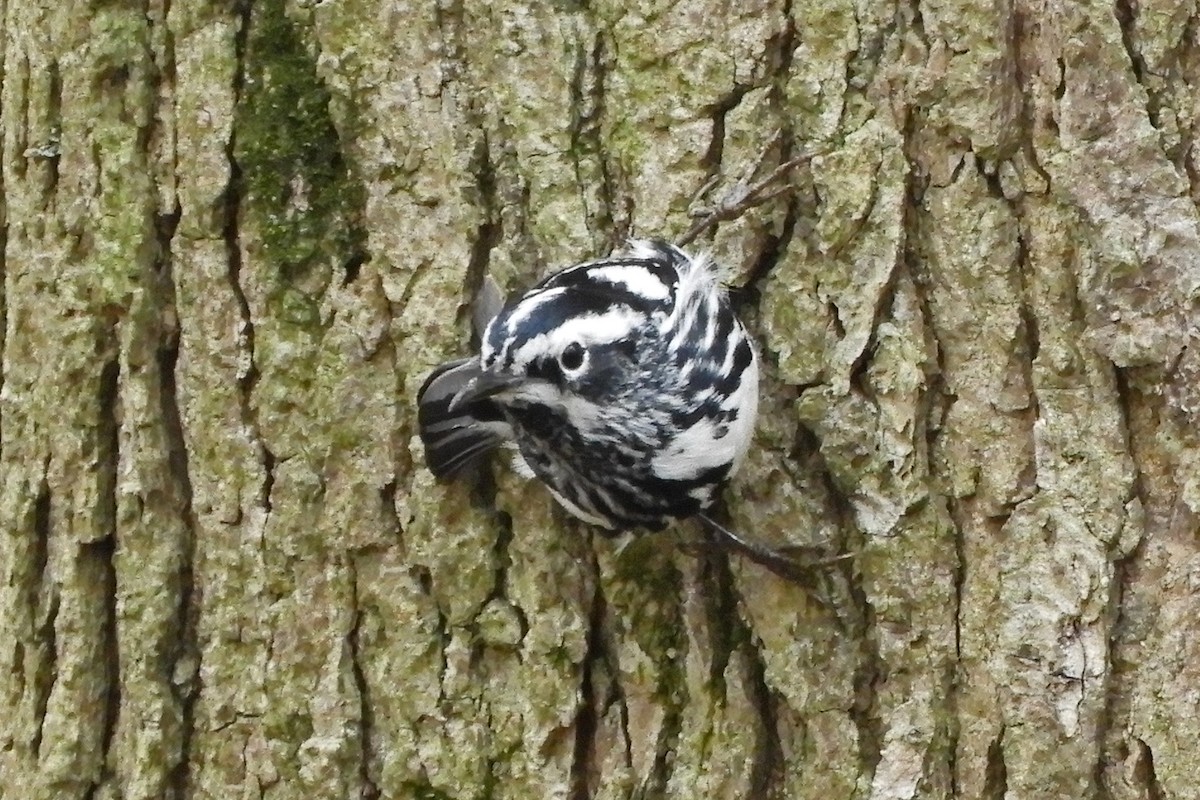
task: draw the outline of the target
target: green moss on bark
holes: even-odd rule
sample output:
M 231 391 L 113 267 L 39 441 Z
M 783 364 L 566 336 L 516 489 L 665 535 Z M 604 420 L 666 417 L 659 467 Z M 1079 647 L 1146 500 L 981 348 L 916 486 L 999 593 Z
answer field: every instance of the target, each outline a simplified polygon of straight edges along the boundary
M 282 0 L 255 4 L 250 18 L 246 43 L 246 71 L 236 112 L 234 158 L 241 171 L 245 214 L 260 236 L 265 259 L 276 267 L 280 291 L 316 275 L 315 288 L 306 280 L 307 295 L 318 294 L 330 280 L 324 270 L 339 264 L 345 269 L 345 279 L 352 279 L 364 256 L 366 234 L 361 221 L 365 199 L 364 187 L 355 179 L 342 152 L 340 138 L 329 110 L 330 94 L 316 74 L 316 65 L 291 21 L 286 17 Z M 290 293 L 285 294 L 290 307 L 297 299 Z M 298 309 L 288 308 L 289 319 Z

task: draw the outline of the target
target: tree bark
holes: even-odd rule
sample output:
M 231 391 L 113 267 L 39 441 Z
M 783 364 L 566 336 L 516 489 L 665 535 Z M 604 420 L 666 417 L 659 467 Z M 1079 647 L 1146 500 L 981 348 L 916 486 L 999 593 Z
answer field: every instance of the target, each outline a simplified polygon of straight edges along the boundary
M 2 0 L 0 440 L 0 798 L 1105 798 L 1189 798 L 1200 779 L 1200 591 L 1200 468 L 1198 19 L 1185 2 L 850 3 L 838 0 L 511 3 L 262 0 L 125 3 Z M 766 363 L 754 452 L 725 496 L 728 523 L 754 542 L 849 558 L 791 583 L 738 556 L 696 547 L 696 526 L 634 540 L 601 538 L 499 462 L 482 485 L 438 485 L 424 468 L 412 399 L 432 366 L 469 348 L 469 303 L 486 274 L 517 290 L 547 270 L 607 252 L 629 235 L 679 237 L 703 214 L 792 157 L 810 156 L 766 203 L 708 232 L 698 244 L 722 262 Z

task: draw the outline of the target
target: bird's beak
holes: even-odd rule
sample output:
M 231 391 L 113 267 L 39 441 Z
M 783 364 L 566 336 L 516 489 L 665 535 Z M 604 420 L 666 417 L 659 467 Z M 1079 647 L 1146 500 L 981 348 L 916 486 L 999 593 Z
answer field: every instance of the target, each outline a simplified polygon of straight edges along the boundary
M 497 374 L 481 370 L 476 367 L 476 371 L 451 398 L 448 408 L 452 412 L 474 401 L 490 397 L 515 385 L 520 382 L 520 378 L 508 375 Z
M 500 375 L 482 369 L 478 356 L 442 363 L 428 377 L 418 393 L 418 407 L 423 419 L 439 419 L 459 413 L 473 401 L 491 396 L 517 383 L 519 379 L 510 376 Z
M 416 395 L 416 401 L 422 419 L 433 420 L 457 414 L 470 414 L 466 410 L 473 402 L 490 397 L 521 382 L 521 378 L 487 371 L 479 365 L 479 356 L 473 356 L 466 359 L 447 361 L 432 372 Z

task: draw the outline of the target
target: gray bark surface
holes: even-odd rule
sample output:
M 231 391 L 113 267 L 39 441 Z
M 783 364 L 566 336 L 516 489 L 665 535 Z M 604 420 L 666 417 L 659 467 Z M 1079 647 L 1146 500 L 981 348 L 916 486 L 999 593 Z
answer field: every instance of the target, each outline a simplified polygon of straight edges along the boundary
M 0 798 L 1031 798 L 1165 800 L 1200 794 L 1200 424 L 1197 9 L 1189 2 L 854 3 L 843 0 L 511 3 L 264 0 L 124 3 L 0 0 L 0 315 Z M 695 551 L 696 526 L 632 541 L 599 537 L 498 461 L 486 486 L 438 485 L 424 468 L 412 399 L 431 367 L 467 350 L 471 298 L 488 272 L 511 291 L 551 269 L 608 251 L 628 235 L 680 236 L 695 219 L 784 161 L 808 153 L 778 195 L 700 240 L 725 265 L 765 361 L 761 418 L 751 459 L 726 493 L 730 525 L 756 542 L 855 557 L 792 584 L 735 555 Z

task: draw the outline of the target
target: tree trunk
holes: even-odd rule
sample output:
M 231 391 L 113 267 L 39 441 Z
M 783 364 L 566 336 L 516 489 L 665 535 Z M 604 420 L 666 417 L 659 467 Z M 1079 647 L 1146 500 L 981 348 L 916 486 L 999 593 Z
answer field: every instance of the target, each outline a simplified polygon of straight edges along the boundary
M 0 798 L 1105 798 L 1194 798 L 1200 769 L 1200 591 L 1200 439 L 1198 94 L 1200 21 L 1192 4 L 765 2 L 526 3 L 266 0 L 125 3 L 1 0 L 3 327 L 0 355 Z M 848 558 L 791 583 L 738 556 L 698 547 L 695 526 L 633 540 L 599 537 L 498 461 L 485 485 L 438 485 L 423 467 L 413 397 L 432 366 L 469 348 L 469 302 L 486 273 L 516 290 L 546 270 L 607 252 L 628 235 L 681 236 L 701 213 L 802 154 L 772 199 L 701 237 L 723 265 L 765 360 L 761 418 L 751 458 L 725 496 L 729 524 L 755 542 Z

